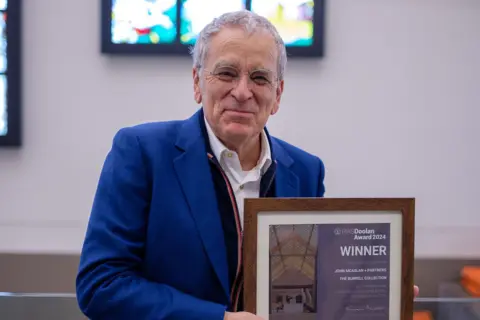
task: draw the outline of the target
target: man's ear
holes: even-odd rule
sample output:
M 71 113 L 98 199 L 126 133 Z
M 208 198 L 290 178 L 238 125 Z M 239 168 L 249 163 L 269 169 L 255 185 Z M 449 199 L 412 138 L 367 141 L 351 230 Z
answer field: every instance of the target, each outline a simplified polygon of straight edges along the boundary
M 200 74 L 197 68 L 195 67 L 194 66 L 192 73 L 193 79 L 194 99 L 197 103 L 197 104 L 201 104 L 202 100 L 201 90 L 200 85 Z
M 280 80 L 278 85 L 276 89 L 276 98 L 275 104 L 271 111 L 271 115 L 273 115 L 277 113 L 278 112 L 284 88 L 284 80 Z

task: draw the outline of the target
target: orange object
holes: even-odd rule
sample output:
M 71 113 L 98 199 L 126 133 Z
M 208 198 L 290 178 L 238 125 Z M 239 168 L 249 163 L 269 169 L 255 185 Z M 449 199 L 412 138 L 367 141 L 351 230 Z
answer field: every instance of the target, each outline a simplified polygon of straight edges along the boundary
M 476 284 L 480 287 L 480 267 L 468 266 L 464 266 L 461 272 L 461 275 L 462 279 L 465 279 Z
M 468 266 L 466 266 L 462 269 L 461 274 L 461 284 L 467 293 L 475 297 L 480 297 L 480 267 Z
M 432 314 L 428 311 L 415 311 L 414 313 L 413 320 L 433 320 L 433 318 Z
M 461 282 L 461 284 L 465 291 L 470 295 L 474 297 L 480 297 L 480 286 L 476 284 L 476 283 L 466 279 L 462 279 Z

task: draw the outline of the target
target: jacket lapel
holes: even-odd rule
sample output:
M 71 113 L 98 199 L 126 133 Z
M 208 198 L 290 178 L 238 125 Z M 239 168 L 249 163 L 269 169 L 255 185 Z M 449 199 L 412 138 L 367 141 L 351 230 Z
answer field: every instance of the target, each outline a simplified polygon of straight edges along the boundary
M 288 154 L 278 141 L 271 139 L 271 143 L 274 157 L 277 163 L 276 172 L 276 178 L 275 182 L 276 192 L 276 197 L 284 198 L 300 197 L 299 180 L 298 176 L 290 169 L 294 162 L 292 158 Z
M 207 254 L 220 281 L 227 296 L 229 295 L 228 270 L 226 255 L 226 250 L 223 233 L 214 186 L 211 176 L 204 139 L 202 136 L 199 122 L 201 113 L 197 112 L 194 116 L 187 120 L 181 128 L 175 145 L 184 152 L 174 160 L 174 166 L 198 230 Z

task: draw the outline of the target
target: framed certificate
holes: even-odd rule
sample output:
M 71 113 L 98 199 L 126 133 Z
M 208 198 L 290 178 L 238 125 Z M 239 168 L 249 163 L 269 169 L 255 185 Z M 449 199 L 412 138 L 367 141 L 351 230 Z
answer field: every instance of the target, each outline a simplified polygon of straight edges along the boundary
M 413 318 L 414 215 L 415 199 L 350 199 L 328 198 L 261 198 L 245 200 L 244 235 L 244 296 L 245 310 L 269 320 L 335 320 L 405 320 Z

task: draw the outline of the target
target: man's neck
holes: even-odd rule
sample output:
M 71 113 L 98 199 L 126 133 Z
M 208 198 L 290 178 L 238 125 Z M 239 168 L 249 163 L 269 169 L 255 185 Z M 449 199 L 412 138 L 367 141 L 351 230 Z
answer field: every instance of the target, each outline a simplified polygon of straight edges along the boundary
M 222 141 L 225 145 L 229 149 L 236 152 L 239 158 L 240 163 L 244 171 L 248 171 L 254 168 L 257 164 L 260 158 L 262 145 L 261 144 L 261 137 L 259 134 L 257 137 L 246 140 L 248 141 L 244 141 L 234 144 L 229 144 Z
M 236 141 L 232 140 L 228 141 L 228 142 L 216 135 L 206 118 L 204 118 L 205 123 L 209 137 L 210 141 L 213 145 L 216 150 L 218 147 L 216 141 L 217 141 L 230 150 L 236 152 L 238 156 L 242 170 L 249 171 L 253 169 L 258 163 L 262 154 L 262 148 L 269 149 L 268 142 L 264 141 L 264 131 L 254 137 L 249 138 L 245 139 L 240 139 L 240 138 Z M 265 142 L 267 145 L 261 145 Z

